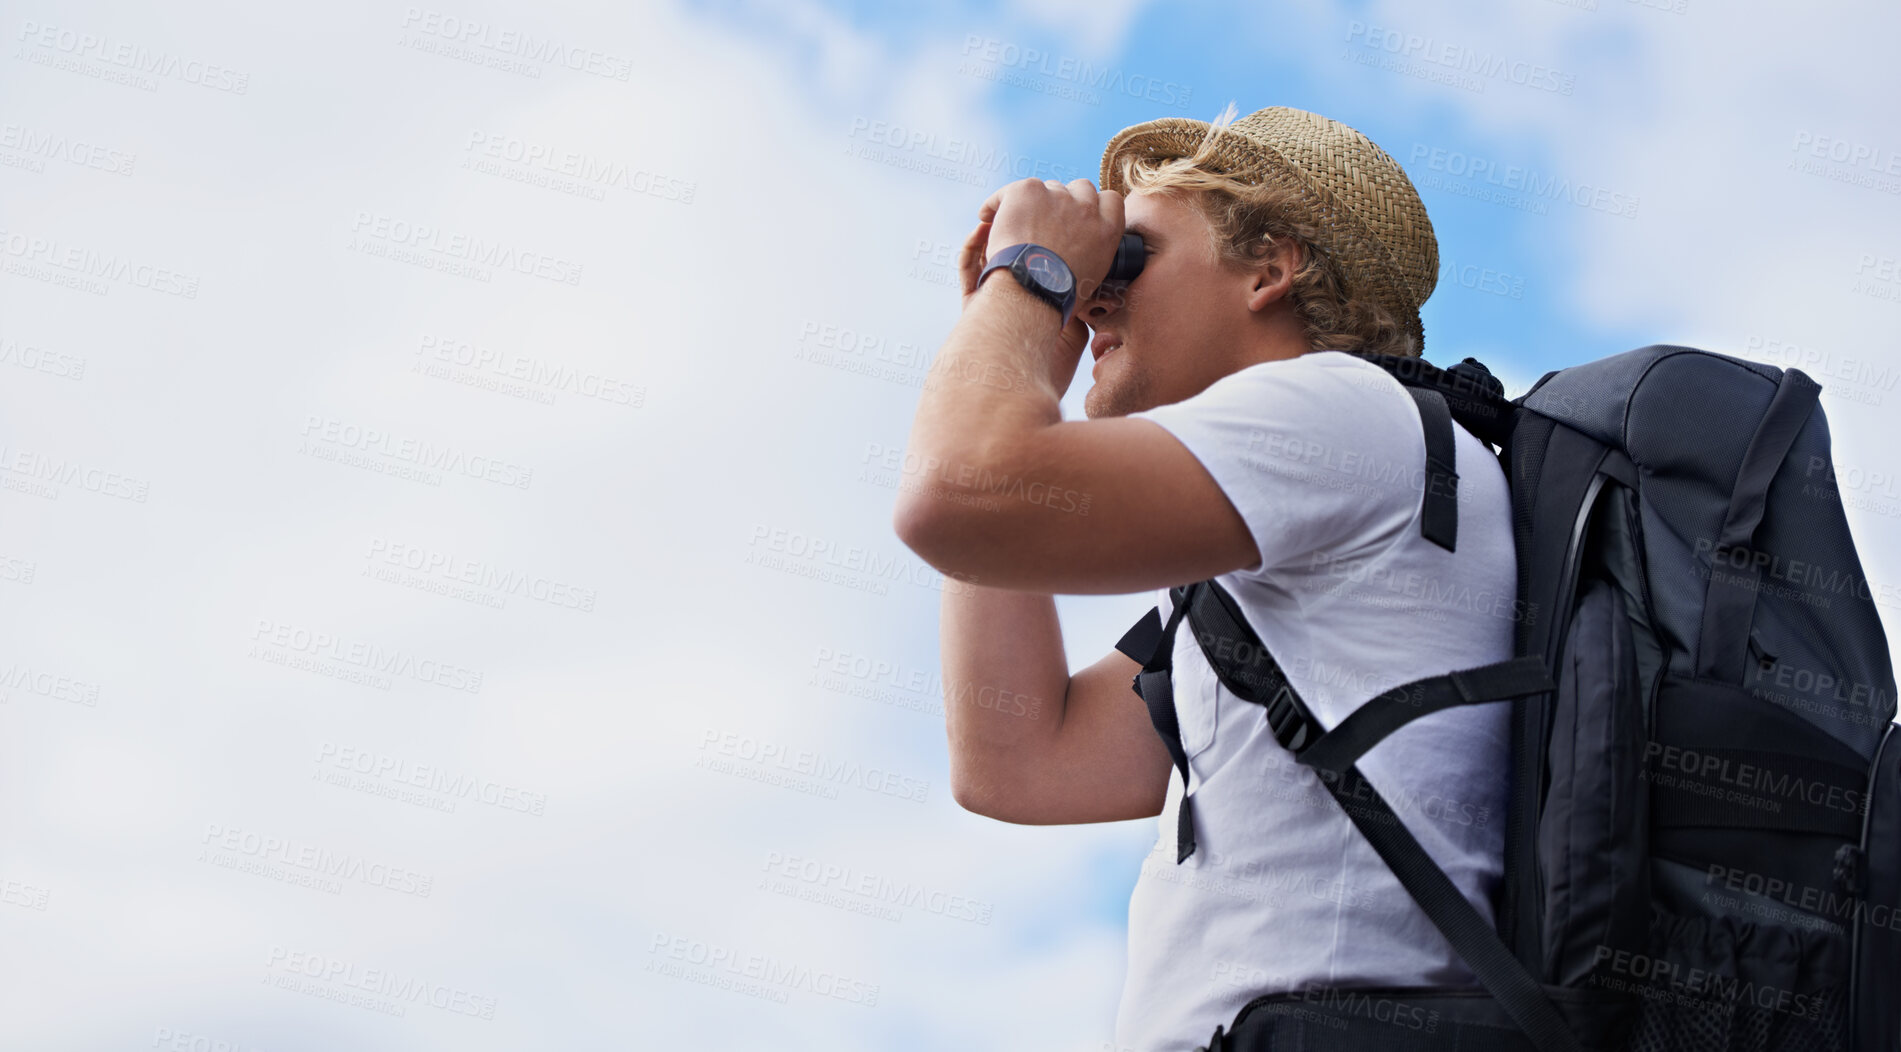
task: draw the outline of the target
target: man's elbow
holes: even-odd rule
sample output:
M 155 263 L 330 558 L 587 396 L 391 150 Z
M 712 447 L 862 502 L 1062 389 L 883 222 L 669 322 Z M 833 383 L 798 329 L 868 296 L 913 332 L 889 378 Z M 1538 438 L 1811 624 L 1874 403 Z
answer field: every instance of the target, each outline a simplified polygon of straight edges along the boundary
M 982 759 L 953 753 L 950 766 L 949 788 L 953 800 L 963 809 L 973 814 L 1011 824 L 1035 825 L 1048 824 L 1052 819 L 1051 805 L 1046 790 L 1039 788 L 1034 767 L 1026 766 L 1020 756 L 991 755 Z
M 901 494 L 893 515 L 893 527 L 901 542 L 927 564 L 947 576 L 966 574 L 969 568 L 964 563 L 968 531 L 941 497 L 925 494 Z
M 988 796 L 980 786 L 973 784 L 970 780 L 953 777 L 951 783 L 951 795 L 956 804 L 966 811 L 984 817 L 991 817 L 988 813 Z
M 1020 821 L 1008 807 L 1014 796 L 1010 788 L 993 777 L 987 777 L 959 770 L 953 765 L 951 780 L 951 792 L 953 800 L 966 811 L 980 816 L 1007 822 Z

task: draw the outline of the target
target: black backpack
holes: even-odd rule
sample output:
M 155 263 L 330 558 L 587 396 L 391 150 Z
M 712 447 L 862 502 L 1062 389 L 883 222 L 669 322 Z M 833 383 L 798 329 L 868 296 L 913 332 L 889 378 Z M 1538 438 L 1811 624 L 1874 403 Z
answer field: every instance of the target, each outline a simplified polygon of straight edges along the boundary
M 1171 695 L 1173 636 L 1184 614 L 1223 687 L 1262 707 L 1278 742 L 1315 773 L 1481 983 L 1481 988 L 1309 988 L 1257 996 L 1204 1049 L 1601 1050 L 1640 1052 L 1901 1052 L 1901 744 L 1895 743 L 1895 683 L 1886 639 L 1837 493 L 1819 385 L 1803 373 L 1691 348 L 1655 345 L 1550 372 L 1516 400 L 1472 357 L 1445 371 L 1419 359 L 1354 352 L 1388 370 L 1416 400 L 1427 442 L 1421 533 L 1451 551 L 1458 535 L 1453 422 L 1497 448 L 1510 488 L 1518 569 L 1514 659 L 1397 686 L 1323 732 L 1225 590 L 1213 579 L 1170 590 L 1176 605 L 1167 623 L 1152 609 L 1116 646 L 1144 666 L 1133 682 L 1185 782 L 1188 774 Z M 1485 923 L 1360 774 L 1354 760 L 1408 720 L 1457 704 L 1510 703 L 1512 760 L 1503 879 L 1492 925 Z M 1176 863 L 1194 851 L 1192 798 L 1182 798 Z

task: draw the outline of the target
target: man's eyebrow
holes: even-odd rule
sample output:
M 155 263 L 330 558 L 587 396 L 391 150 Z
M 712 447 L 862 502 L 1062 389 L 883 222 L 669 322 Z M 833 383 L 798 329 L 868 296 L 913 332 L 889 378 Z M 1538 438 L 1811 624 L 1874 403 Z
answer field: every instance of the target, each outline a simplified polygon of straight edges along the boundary
M 1139 222 L 1127 224 L 1127 230 L 1142 236 L 1145 241 L 1162 242 L 1164 238 L 1148 226 Z

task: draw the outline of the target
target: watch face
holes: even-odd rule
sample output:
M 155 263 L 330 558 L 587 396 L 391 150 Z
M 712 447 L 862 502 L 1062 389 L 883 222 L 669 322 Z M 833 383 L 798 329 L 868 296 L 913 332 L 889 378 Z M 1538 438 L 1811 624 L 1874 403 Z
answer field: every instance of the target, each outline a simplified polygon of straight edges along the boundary
M 1024 267 L 1039 284 L 1057 294 L 1067 294 L 1074 280 L 1066 267 L 1055 255 L 1041 251 L 1032 251 L 1025 254 L 1023 261 Z

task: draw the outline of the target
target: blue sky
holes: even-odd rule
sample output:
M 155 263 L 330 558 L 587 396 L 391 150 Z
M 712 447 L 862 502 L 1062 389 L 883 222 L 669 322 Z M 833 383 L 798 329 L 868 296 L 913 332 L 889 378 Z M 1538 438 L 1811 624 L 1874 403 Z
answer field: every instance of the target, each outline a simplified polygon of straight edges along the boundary
M 1079 35 L 1100 38 L 1101 50 L 1092 50 L 1057 16 L 1031 22 L 1005 4 L 974 11 L 865 5 L 824 5 L 853 28 L 892 50 L 895 63 L 906 53 L 952 47 L 960 70 L 967 64 L 1022 72 L 1041 89 L 995 82 L 982 91 L 983 108 L 1013 151 L 1096 178 L 1102 145 L 1122 127 L 1164 115 L 1209 120 L 1231 99 L 1243 114 L 1266 105 L 1286 105 L 1331 115 L 1365 132 L 1409 168 L 1431 170 L 1431 150 L 1488 159 L 1568 182 L 1587 182 L 1591 172 L 1561 169 L 1548 140 L 1555 127 L 1534 128 L 1486 128 L 1459 91 L 1415 92 L 1401 75 L 1354 76 L 1341 55 L 1383 54 L 1358 27 L 1383 26 L 1374 4 L 1345 4 L 1309 13 L 1228 5 L 1127 5 L 1126 20 Z M 1604 348 L 1640 346 L 1657 338 L 1638 325 L 1613 325 L 1566 298 L 1562 257 L 1551 251 L 1553 237 L 1571 237 L 1589 216 L 1539 214 L 1423 189 L 1445 261 L 1481 269 L 1467 280 L 1511 291 L 1501 296 L 1445 283 L 1424 311 L 1428 331 L 1449 337 L 1434 344 L 1436 358 L 1455 346 L 1461 358 L 1477 336 L 1508 353 L 1517 372 L 1530 376 L 1603 353 Z M 1653 40 L 1616 10 L 1597 17 L 1573 16 L 1561 50 L 1546 60 L 1583 73 L 1584 91 L 1541 101 L 1565 115 L 1641 95 Z M 698 7 L 739 33 L 775 40 L 808 75 L 825 61 L 823 49 L 786 39 L 769 5 L 707 4 Z M 1081 83 L 1059 71 L 1068 59 L 1130 84 L 1148 78 L 1165 84 L 1154 101 L 1128 90 L 1097 90 L 1097 105 L 1038 91 Z M 864 83 L 849 104 L 901 122 L 904 114 L 880 112 L 876 86 Z M 1455 44 L 1513 62 L 1521 59 L 1506 41 L 1494 49 L 1461 38 Z M 1416 35 L 1434 22 L 1416 16 L 1396 23 Z M 984 63 L 986 53 L 1017 58 Z

